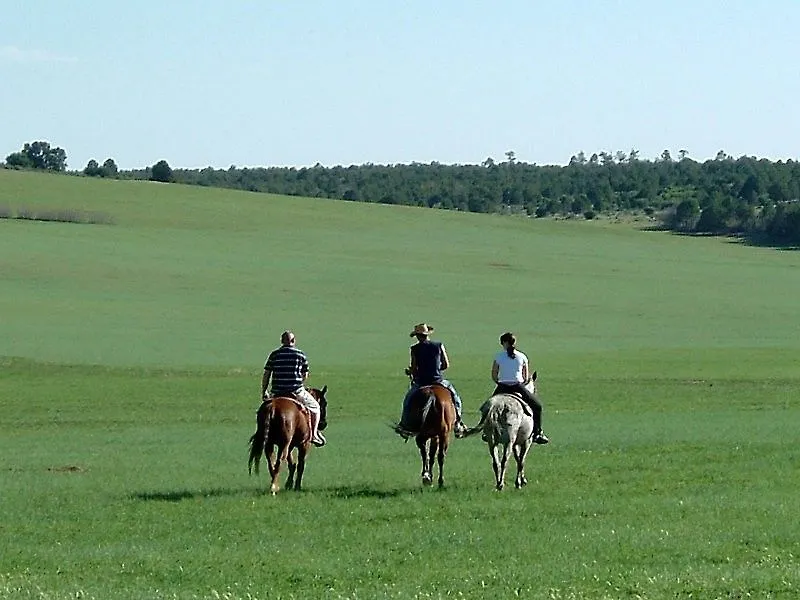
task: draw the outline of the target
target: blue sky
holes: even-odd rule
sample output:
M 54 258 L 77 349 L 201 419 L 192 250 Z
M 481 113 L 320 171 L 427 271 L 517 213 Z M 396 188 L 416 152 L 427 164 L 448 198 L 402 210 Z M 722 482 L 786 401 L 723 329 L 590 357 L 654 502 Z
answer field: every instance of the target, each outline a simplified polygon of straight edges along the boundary
M 190 1 L 82 2 L 5 0 L 0 21 L 0 156 L 19 150 L 25 141 L 46 140 L 67 150 L 69 169 L 82 169 L 90 158 L 114 158 L 121 169 L 140 168 L 165 158 L 173 168 L 248 166 L 386 164 L 418 162 L 477 163 L 514 151 L 519 160 L 540 164 L 566 164 L 573 153 L 639 149 L 643 159 L 684 149 L 697 161 L 712 157 L 721 149 L 734 156 L 751 155 L 775 160 L 800 157 L 800 1 L 542 1 L 353 1 Z

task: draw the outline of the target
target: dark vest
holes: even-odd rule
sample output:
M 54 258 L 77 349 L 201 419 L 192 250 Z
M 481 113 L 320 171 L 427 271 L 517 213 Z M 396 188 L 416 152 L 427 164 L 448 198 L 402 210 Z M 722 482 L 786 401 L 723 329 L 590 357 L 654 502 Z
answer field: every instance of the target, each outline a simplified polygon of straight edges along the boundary
M 422 386 L 429 385 L 443 381 L 443 375 L 441 370 L 442 358 L 441 342 L 426 340 L 416 344 L 410 348 L 415 360 L 417 368 L 417 373 L 415 379 L 415 384 Z

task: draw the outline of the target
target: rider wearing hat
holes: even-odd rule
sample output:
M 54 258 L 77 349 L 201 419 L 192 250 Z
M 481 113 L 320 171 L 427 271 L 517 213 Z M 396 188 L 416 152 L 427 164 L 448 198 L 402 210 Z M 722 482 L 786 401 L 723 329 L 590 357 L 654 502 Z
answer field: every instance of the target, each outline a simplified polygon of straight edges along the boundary
M 411 384 L 403 403 L 403 411 L 399 428 L 407 432 L 408 414 L 410 400 L 414 392 L 421 387 L 434 384 L 438 384 L 449 390 L 452 396 L 456 412 L 456 418 L 455 431 L 458 436 L 466 430 L 461 418 L 462 408 L 461 399 L 453 386 L 443 375 L 443 371 L 449 367 L 450 363 L 445 347 L 442 342 L 430 340 L 429 336 L 434 331 L 433 327 L 425 323 L 420 323 L 414 327 L 409 337 L 416 337 L 417 343 L 410 347 L 410 364 L 405 373 L 411 377 Z

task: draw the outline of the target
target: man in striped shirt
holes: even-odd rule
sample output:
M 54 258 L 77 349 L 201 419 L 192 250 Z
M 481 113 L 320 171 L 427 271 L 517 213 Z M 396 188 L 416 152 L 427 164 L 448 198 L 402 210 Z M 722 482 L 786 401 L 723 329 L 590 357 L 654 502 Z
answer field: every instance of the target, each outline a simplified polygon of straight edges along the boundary
M 309 372 L 308 360 L 304 352 L 296 347 L 296 339 L 293 332 L 287 330 L 281 334 L 281 346 L 270 353 L 265 363 L 261 389 L 261 397 L 265 398 L 271 381 L 270 395 L 274 397 L 289 394 L 297 398 L 309 411 L 311 418 L 312 436 L 311 441 L 316 446 L 323 446 L 327 442 L 318 429 L 318 425 L 320 417 L 320 406 L 316 399 L 305 389 L 304 384 Z

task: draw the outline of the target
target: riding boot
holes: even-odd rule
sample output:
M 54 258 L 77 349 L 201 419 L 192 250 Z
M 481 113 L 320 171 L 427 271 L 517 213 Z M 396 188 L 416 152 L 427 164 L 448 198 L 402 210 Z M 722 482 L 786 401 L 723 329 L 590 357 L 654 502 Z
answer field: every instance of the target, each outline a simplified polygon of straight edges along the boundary
M 534 427 L 534 430 L 532 436 L 532 441 L 537 444 L 546 444 L 550 441 L 548 437 L 542 431 L 540 423 L 537 422 Z
M 311 434 L 311 441 L 315 446 L 320 447 L 324 446 L 326 444 L 326 440 L 318 430 L 318 426 L 320 415 L 310 410 L 312 431 Z
M 466 433 L 467 429 L 465 425 L 462 420 L 462 416 L 458 413 L 456 416 L 456 421 L 454 425 L 454 432 L 456 437 L 460 438 Z

